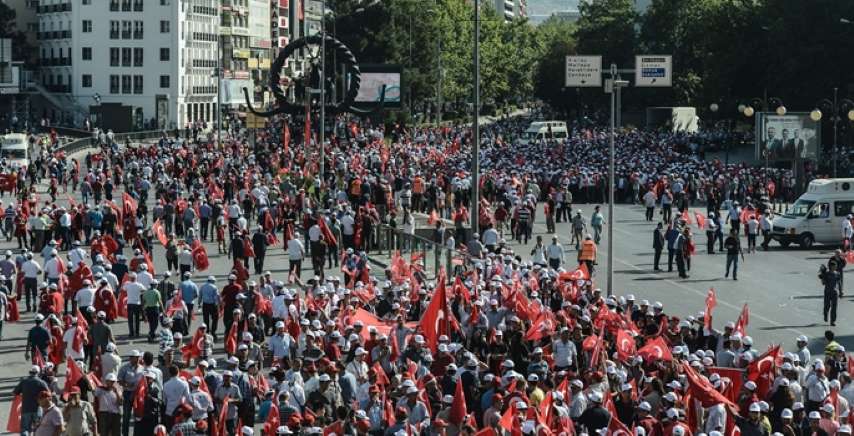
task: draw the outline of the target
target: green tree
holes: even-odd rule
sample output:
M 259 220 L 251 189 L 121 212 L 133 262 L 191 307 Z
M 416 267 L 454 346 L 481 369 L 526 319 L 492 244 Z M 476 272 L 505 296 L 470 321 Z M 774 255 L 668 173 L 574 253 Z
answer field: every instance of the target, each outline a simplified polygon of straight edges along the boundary
M 637 49 L 638 41 L 636 26 L 638 19 L 633 0 L 592 0 L 579 3 L 580 16 L 576 33 L 579 54 L 603 55 L 603 65 L 614 63 L 621 67 L 633 64 L 635 53 Z
M 543 46 L 537 62 L 533 77 L 533 94 L 538 98 L 546 102 L 555 108 L 567 112 L 578 103 L 577 95 L 574 90 L 568 90 L 564 87 L 565 57 L 576 53 L 577 43 L 575 36 L 576 28 L 575 24 L 552 16 L 537 27 L 537 39 Z

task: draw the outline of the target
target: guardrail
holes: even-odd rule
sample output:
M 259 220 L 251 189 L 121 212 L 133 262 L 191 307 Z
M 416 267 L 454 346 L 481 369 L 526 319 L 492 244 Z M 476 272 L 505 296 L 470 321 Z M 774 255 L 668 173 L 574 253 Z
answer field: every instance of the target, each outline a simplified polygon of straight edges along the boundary
M 165 132 L 161 129 L 156 131 L 148 131 L 130 132 L 114 134 L 113 141 L 118 144 L 122 144 L 129 140 L 134 141 L 152 140 L 161 138 Z M 89 137 L 77 139 L 59 147 L 56 151 L 62 151 L 69 155 L 85 149 L 98 147 L 98 140 L 90 135 Z
M 449 278 L 455 276 L 454 272 L 467 269 L 470 263 L 470 258 L 467 253 L 454 249 L 448 249 L 444 244 L 416 234 L 405 233 L 402 229 L 394 228 L 384 224 L 381 224 L 374 228 L 373 234 L 362 245 L 367 248 L 366 252 L 370 261 L 375 264 L 384 268 L 388 267 L 395 252 L 399 252 L 408 264 L 413 257 L 420 258 L 423 263 L 423 271 L 428 279 L 435 279 L 440 269 L 444 268 Z M 423 232 L 431 229 L 418 229 Z

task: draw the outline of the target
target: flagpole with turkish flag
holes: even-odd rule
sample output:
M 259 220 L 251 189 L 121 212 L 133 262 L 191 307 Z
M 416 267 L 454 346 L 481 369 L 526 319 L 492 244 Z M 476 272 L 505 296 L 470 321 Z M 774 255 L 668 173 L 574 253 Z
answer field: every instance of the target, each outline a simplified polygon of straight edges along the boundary
M 449 422 L 460 428 L 467 414 L 467 411 L 465 395 L 462 384 L 462 376 L 457 381 L 454 395 L 449 414 Z
M 437 348 L 439 336 L 448 334 L 449 329 L 448 324 L 448 317 L 452 316 L 448 308 L 446 298 L 445 274 L 444 270 L 440 270 L 438 279 L 437 288 L 429 304 L 422 317 L 420 324 L 420 328 L 423 334 L 425 340 L 435 354 Z

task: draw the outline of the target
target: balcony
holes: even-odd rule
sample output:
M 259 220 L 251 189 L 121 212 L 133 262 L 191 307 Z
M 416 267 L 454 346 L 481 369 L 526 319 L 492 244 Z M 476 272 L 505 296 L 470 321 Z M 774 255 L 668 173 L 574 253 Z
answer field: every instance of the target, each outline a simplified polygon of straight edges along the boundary
M 122 31 L 121 35 L 122 39 L 131 39 L 132 33 L 131 31 Z
M 38 14 L 53 13 L 70 12 L 72 9 L 71 3 L 62 3 L 60 4 L 44 5 L 36 7 L 36 11 Z

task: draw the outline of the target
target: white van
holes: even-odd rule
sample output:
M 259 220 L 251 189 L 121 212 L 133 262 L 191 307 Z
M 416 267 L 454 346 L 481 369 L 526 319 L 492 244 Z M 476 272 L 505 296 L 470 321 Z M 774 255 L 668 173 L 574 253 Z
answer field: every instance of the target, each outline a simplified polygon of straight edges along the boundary
M 854 177 L 844 179 L 819 179 L 811 181 L 806 192 L 781 216 L 776 217 L 773 221 L 772 238 L 778 241 L 783 247 L 787 247 L 792 243 L 797 243 L 803 248 L 810 248 L 814 243 L 827 244 L 840 244 L 842 240 L 842 232 L 843 222 L 849 214 L 854 214 Z
M 17 133 L 11 133 L 3 136 L 0 142 L 0 156 L 13 168 L 26 168 L 29 164 L 29 143 L 26 135 Z
M 520 137 L 520 141 L 522 144 L 526 144 L 544 139 L 549 139 L 562 140 L 568 138 L 568 130 L 564 121 L 534 121 L 529 126 L 522 134 Z

